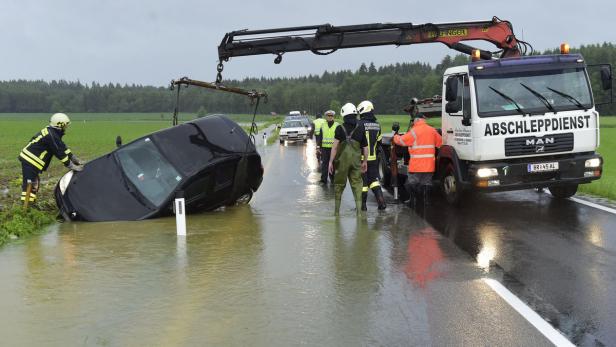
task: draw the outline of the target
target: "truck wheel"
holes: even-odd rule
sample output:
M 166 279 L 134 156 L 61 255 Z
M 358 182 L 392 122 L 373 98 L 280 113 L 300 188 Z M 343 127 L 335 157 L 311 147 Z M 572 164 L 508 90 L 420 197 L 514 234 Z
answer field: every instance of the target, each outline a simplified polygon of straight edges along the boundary
M 462 197 L 462 192 L 459 183 L 456 178 L 454 169 L 452 165 L 448 164 L 445 170 L 444 175 L 442 179 L 442 190 L 445 198 L 447 202 L 451 205 L 457 206 L 460 202 Z
M 555 186 L 549 187 L 549 190 L 551 194 L 555 197 L 559 199 L 563 199 L 568 198 L 576 194 L 578 186 L 578 184 L 571 184 L 569 185 L 559 186 Z
M 284 140 L 280 139 L 282 140 L 279 140 L 279 142 L 282 146 L 284 144 Z

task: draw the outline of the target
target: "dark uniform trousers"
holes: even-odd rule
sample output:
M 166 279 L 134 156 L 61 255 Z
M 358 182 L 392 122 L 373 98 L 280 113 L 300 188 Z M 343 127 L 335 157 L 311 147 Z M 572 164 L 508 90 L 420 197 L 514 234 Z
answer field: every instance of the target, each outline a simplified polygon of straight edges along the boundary
M 322 146 L 321 151 L 321 181 L 325 183 L 327 183 L 328 177 L 329 176 L 328 171 L 329 163 L 331 155 L 331 148 L 323 148 Z

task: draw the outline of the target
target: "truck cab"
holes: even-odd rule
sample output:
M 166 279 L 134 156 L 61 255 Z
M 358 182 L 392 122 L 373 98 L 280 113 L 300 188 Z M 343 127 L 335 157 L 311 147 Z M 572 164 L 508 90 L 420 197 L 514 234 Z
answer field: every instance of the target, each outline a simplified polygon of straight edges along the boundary
M 575 194 L 579 184 L 588 183 L 601 177 L 602 171 L 602 157 L 595 151 L 599 145 L 599 115 L 595 108 L 589 79 L 583 57 L 576 54 L 533 56 L 476 61 L 463 66 L 449 68 L 445 71 L 443 83 L 442 124 L 443 146 L 439 152 L 435 177 L 442 185 L 444 194 L 450 203 L 458 203 L 464 191 L 473 190 L 488 191 L 511 190 L 548 187 L 554 196 L 564 198 Z

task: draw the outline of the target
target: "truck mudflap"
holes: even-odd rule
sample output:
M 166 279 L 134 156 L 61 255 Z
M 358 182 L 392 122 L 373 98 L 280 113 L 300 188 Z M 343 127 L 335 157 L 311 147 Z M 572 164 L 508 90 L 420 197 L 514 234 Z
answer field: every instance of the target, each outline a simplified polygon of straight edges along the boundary
M 471 163 L 468 167 L 468 175 L 469 181 L 465 182 L 465 188 L 477 189 L 481 191 L 500 191 L 525 189 L 588 183 L 601 177 L 603 160 L 601 156 L 595 153 L 588 153 L 584 154 L 574 154 L 566 156 L 558 156 L 527 158 L 519 162 L 493 162 Z

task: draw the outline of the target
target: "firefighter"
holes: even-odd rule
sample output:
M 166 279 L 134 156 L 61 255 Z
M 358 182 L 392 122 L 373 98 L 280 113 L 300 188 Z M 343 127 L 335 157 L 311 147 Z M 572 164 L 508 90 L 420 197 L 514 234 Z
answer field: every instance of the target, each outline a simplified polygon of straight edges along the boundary
M 442 145 L 442 139 L 440 134 L 432 127 L 426 123 L 425 116 L 418 113 L 413 122 L 412 128 L 403 135 L 398 134 L 400 126 L 396 122 L 392 127 L 394 134 L 393 140 L 396 145 L 407 147 L 410 156 L 408 168 L 408 190 L 411 194 L 409 205 L 413 208 L 427 204 L 427 200 L 432 182 L 432 177 L 435 171 L 435 161 L 436 149 Z
M 330 110 L 325 113 L 326 117 L 326 121 L 321 125 L 319 132 L 320 134 L 317 138 L 317 148 L 320 153 L 321 159 L 321 178 L 320 182 L 323 184 L 327 184 L 328 176 L 328 165 L 330 161 L 332 147 L 334 142 L 336 128 L 340 125 L 334 120 L 335 112 Z
M 368 145 L 364 130 L 357 120 L 357 110 L 353 104 L 347 103 L 342 107 L 341 112 L 344 121 L 342 125 L 337 127 L 335 133 L 335 137 L 329 162 L 329 173 L 334 175 L 335 199 L 335 216 L 339 215 L 341 201 L 342 195 L 348 178 L 354 196 L 357 214 L 361 215 L 362 211 L 361 209 L 362 173 L 367 170 Z
M 371 101 L 363 101 L 356 107 L 360 117 L 359 123 L 363 127 L 368 145 L 367 171 L 362 176 L 363 181 L 362 196 L 362 202 L 361 209 L 365 211 L 367 207 L 366 203 L 369 189 L 373 192 L 377 201 L 379 210 L 386 210 L 386 205 L 380 184 L 380 180 L 377 157 L 377 148 L 380 148 L 380 143 L 382 138 L 381 133 L 381 128 L 374 114 L 374 107 Z
M 62 139 L 70 123 L 70 118 L 65 114 L 61 113 L 57 113 L 51 116 L 50 124 L 32 137 L 30 141 L 21 151 L 18 158 L 21 162 L 22 168 L 22 189 L 21 200 L 25 201 L 27 193 L 28 180 L 32 184 L 31 192 L 29 198 L 29 202 L 35 202 L 40 182 L 39 177 L 40 173 L 47 170 L 53 156 L 59 159 L 68 168 L 75 171 L 81 171 L 83 168 L 83 164 L 71 151 L 64 143 Z
M 320 145 L 321 147 L 322 139 L 321 128 L 324 123 L 326 123 L 326 120 L 322 118 L 321 114 L 317 114 L 314 123 L 314 133 L 317 145 L 316 148 L 316 153 L 317 159 L 320 163 L 321 159 L 321 150 Z M 326 115 L 329 112 L 335 112 L 330 110 L 326 111 Z

